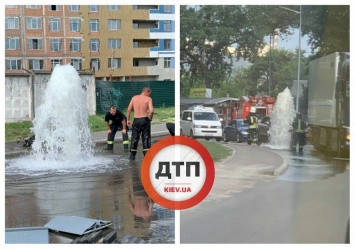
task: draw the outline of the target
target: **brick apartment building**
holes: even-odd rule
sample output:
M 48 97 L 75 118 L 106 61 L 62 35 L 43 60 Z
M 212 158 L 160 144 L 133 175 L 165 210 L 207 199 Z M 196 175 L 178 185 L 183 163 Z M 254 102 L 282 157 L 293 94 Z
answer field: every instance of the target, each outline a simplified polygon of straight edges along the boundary
M 174 80 L 175 56 L 175 5 L 5 5 L 5 73 L 22 73 L 33 70 L 48 71 L 52 70 L 56 64 L 71 64 L 79 71 L 94 71 L 96 79 L 104 80 L 129 81 Z

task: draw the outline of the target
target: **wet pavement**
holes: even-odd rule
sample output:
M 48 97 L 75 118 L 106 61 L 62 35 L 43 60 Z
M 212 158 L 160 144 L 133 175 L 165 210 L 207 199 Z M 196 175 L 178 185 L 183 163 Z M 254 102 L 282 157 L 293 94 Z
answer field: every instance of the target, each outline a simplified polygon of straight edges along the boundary
M 245 152 L 243 144 L 239 147 L 235 146 L 235 154 L 241 154 L 241 161 L 233 160 L 228 167 L 229 173 L 219 180 L 221 186 L 225 182 L 225 189 L 239 187 L 239 191 L 231 191 L 227 197 L 220 195 L 220 196 L 186 211 L 182 211 L 180 217 L 181 232 L 180 243 L 310 243 L 346 243 L 346 239 L 349 233 L 350 207 L 350 172 L 349 160 L 329 157 L 313 149 L 313 145 L 307 145 L 302 153 L 296 152 L 273 150 L 272 153 L 281 156 L 288 166 L 286 172 L 279 176 L 267 178 L 261 173 L 259 177 L 255 174 L 240 174 L 256 170 L 251 160 L 271 161 L 270 156 L 251 149 Z M 236 181 L 225 181 L 229 175 L 233 178 L 233 164 L 235 172 L 240 176 Z
M 41 163 L 31 161 L 31 157 L 25 153 L 21 143 L 6 144 L 5 181 L 5 228 L 26 227 L 41 227 L 58 215 L 75 216 L 112 221 L 110 228 L 116 230 L 118 238 L 128 235 L 143 239 L 147 243 L 175 243 L 175 212 L 152 202 L 145 192 L 141 184 L 140 169 L 143 156 L 139 151 L 134 162 L 128 159 L 129 153 L 124 151 L 119 136 L 113 151 L 105 151 L 106 132 L 95 136 L 96 145 L 94 158 L 88 159 L 83 159 L 83 166 L 76 166 L 63 168 L 59 167 L 53 167 L 47 170 L 37 166 Z M 76 237 L 68 234 L 50 232 L 50 243 L 71 243 Z M 161 126 L 152 131 L 152 143 L 168 133 Z

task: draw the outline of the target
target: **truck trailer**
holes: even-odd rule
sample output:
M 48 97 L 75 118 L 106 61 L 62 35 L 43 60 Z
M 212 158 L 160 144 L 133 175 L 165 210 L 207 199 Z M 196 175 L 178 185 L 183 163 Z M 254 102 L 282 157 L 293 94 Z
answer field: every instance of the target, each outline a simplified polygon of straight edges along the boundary
M 343 52 L 337 52 L 315 59 L 309 63 L 308 117 L 309 131 L 309 140 L 317 150 L 323 151 L 330 155 L 342 157 L 349 157 L 350 143 L 350 54 Z

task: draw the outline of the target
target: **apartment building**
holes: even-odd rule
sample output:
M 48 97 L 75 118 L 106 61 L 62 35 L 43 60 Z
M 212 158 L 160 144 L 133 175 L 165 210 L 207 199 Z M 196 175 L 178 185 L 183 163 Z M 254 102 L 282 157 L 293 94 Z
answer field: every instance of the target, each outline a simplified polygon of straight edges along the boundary
M 79 71 L 94 71 L 96 79 L 104 80 L 127 81 L 174 80 L 175 56 L 175 5 L 5 5 L 5 60 L 6 73 L 22 73 L 26 71 L 39 70 L 48 71 L 52 70 L 56 64 L 71 64 Z

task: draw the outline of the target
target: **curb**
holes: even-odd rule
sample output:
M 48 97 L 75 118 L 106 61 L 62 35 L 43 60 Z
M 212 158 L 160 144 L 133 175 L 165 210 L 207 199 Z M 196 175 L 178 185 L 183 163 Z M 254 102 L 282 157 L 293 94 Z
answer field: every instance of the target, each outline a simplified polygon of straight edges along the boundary
M 283 160 L 283 164 L 274 171 L 274 175 L 277 176 L 279 176 L 285 173 L 288 168 L 288 163 L 285 162 L 285 160 Z

